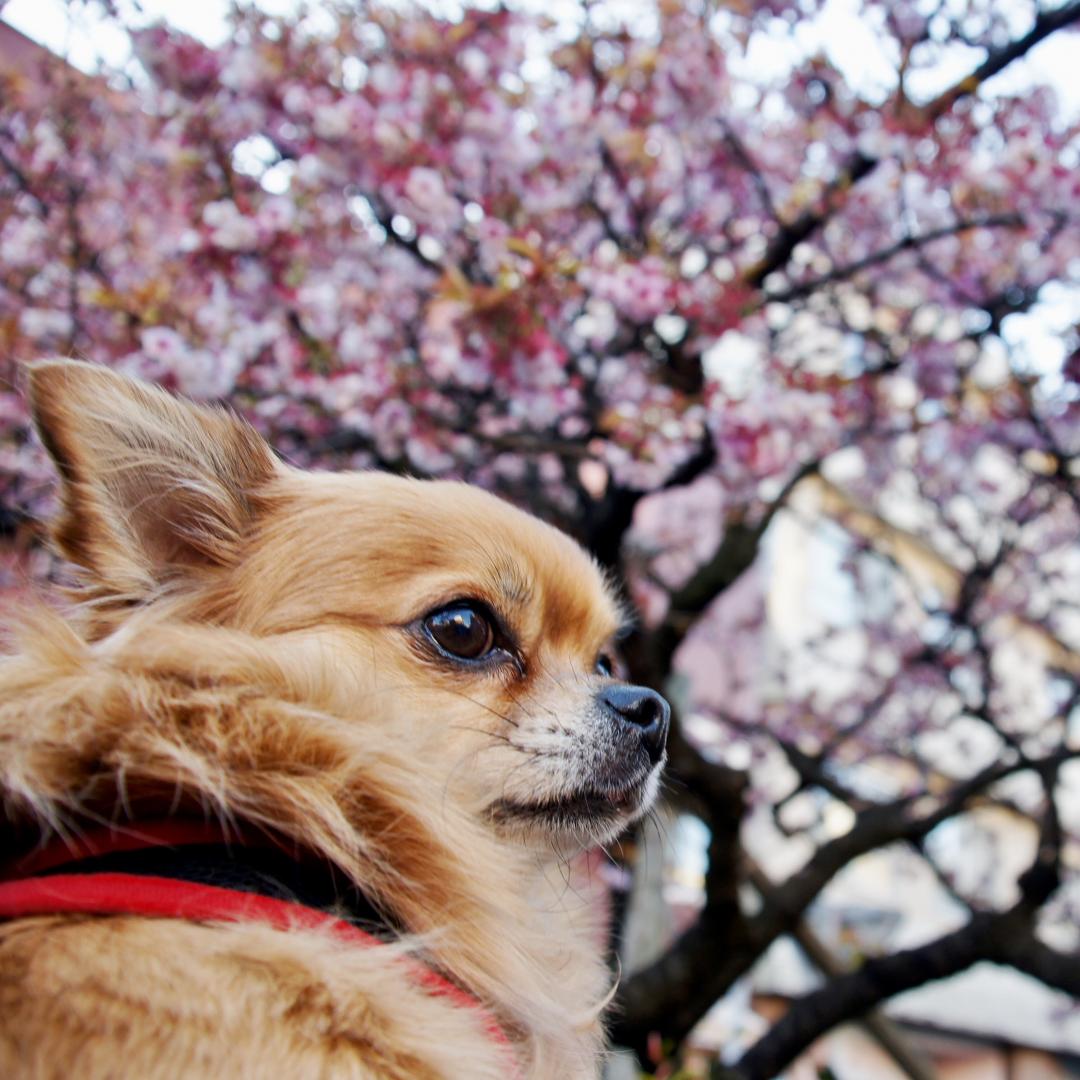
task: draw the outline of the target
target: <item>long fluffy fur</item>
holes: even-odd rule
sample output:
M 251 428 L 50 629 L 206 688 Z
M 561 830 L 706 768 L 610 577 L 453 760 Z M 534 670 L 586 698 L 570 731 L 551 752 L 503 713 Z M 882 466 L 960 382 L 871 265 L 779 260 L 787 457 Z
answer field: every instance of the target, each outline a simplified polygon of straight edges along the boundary
M 266 642 L 236 631 L 173 623 L 152 610 L 135 617 L 121 630 L 91 645 L 57 615 L 43 611 L 28 619 L 20 653 L 1 662 L 0 677 L 0 783 L 8 820 L 37 822 L 44 835 L 69 835 L 91 823 L 138 816 L 138 809 L 188 807 L 231 826 L 252 823 L 326 856 L 418 934 L 408 946 L 475 993 L 518 1038 L 532 1076 L 553 1077 L 593 1076 L 603 975 L 589 958 L 588 919 L 575 895 L 556 885 L 530 855 L 496 839 L 444 795 L 444 779 L 409 742 L 406 753 L 396 740 L 372 738 L 380 724 L 370 714 L 362 726 L 318 708 L 320 679 L 331 675 L 305 667 L 298 695 L 289 660 L 277 657 Z M 362 972 L 382 968 L 405 1027 L 428 1024 L 430 1012 L 459 1012 L 416 993 L 389 959 L 365 956 L 353 960 Z M 506 1062 L 494 1054 L 488 1071 L 477 1056 L 490 1042 L 455 1015 L 440 1025 L 464 1030 L 434 1046 L 460 1045 L 457 1067 L 467 1062 L 471 1076 L 506 1076 Z M 289 947 L 313 987 L 324 984 L 328 961 L 338 970 L 332 984 L 343 994 L 350 986 L 341 974 L 342 948 L 327 943 L 313 952 L 307 943 Z M 8 940 L 25 941 L 26 929 L 1 927 L 0 972 L 9 972 Z M 251 942 L 256 957 L 270 933 L 229 927 L 225 936 Z M 188 962 L 193 970 L 224 947 L 211 935 Z M 172 956 L 177 928 L 162 935 L 140 931 L 160 952 Z M 24 1007 L 4 1011 L 3 1027 L 25 1032 Z M 386 1002 L 365 975 L 351 996 Z M 585 939 L 567 936 L 567 922 L 584 921 Z M 16 1076 L 25 1063 L 20 1053 L 0 1073 Z M 142 993 L 149 1002 L 159 993 L 156 979 Z M 152 1040 L 146 1051 L 155 1061 L 164 1048 Z M 88 942 L 78 955 L 92 958 L 98 947 Z M 56 1029 L 43 1039 L 58 1054 Z M 453 1075 L 434 1064 L 432 1075 Z M 253 999 L 250 1015 L 265 1007 Z M 267 1047 L 267 1068 L 276 1060 Z
M 80 365 L 52 365 L 36 378 L 38 417 L 65 481 L 57 544 L 86 570 L 80 605 L 66 617 L 41 608 L 24 615 L 15 652 L 0 661 L 0 788 L 10 849 L 110 821 L 136 830 L 139 818 L 180 813 L 266 829 L 330 860 L 411 933 L 397 946 L 349 949 L 318 934 L 128 918 L 45 917 L 0 924 L 0 1075 L 115 1075 L 208 1074 L 380 1077 L 507 1076 L 507 1061 L 471 1012 L 424 993 L 404 971 L 400 954 L 417 955 L 476 996 L 509 1033 L 525 1077 L 547 1080 L 595 1077 L 602 1043 L 600 1015 L 609 988 L 588 906 L 566 885 L 564 864 L 493 830 L 482 813 L 485 788 L 544 783 L 555 793 L 576 781 L 570 771 L 591 738 L 584 716 L 595 689 L 572 656 L 587 656 L 614 628 L 619 616 L 596 569 L 570 541 L 486 495 L 450 485 L 425 486 L 389 478 L 306 477 L 280 466 L 242 424 Z M 420 679 L 392 609 L 417 610 L 420 578 L 431 596 L 463 579 L 471 592 L 504 587 L 509 576 L 523 595 L 521 625 L 543 645 L 533 675 L 515 690 L 494 680 L 466 687 L 436 670 Z

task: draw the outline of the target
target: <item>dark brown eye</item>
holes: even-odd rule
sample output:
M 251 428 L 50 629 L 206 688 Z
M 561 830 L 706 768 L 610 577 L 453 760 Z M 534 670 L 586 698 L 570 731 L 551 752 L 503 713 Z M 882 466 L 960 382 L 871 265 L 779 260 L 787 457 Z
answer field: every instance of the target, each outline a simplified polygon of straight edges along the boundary
M 455 658 L 466 660 L 480 660 L 492 650 L 495 635 L 490 619 L 475 607 L 464 604 L 456 604 L 424 618 L 423 626 L 427 634 L 441 651 Z
M 606 653 L 601 653 L 597 658 L 595 668 L 598 674 L 607 677 L 611 677 L 614 673 L 614 662 L 611 656 Z

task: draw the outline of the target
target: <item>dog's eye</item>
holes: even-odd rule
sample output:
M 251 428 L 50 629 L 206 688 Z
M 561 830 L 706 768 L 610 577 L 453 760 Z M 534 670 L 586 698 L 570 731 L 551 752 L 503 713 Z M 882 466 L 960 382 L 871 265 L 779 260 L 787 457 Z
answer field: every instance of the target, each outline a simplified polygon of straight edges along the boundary
M 611 656 L 606 653 L 601 653 L 597 658 L 595 666 L 596 673 L 606 677 L 612 677 L 614 673 L 614 662 Z
M 459 604 L 442 610 L 426 617 L 423 623 L 424 629 L 439 649 L 453 657 L 468 660 L 478 660 L 487 655 L 493 647 L 495 635 L 490 620 L 481 612 L 469 605 Z

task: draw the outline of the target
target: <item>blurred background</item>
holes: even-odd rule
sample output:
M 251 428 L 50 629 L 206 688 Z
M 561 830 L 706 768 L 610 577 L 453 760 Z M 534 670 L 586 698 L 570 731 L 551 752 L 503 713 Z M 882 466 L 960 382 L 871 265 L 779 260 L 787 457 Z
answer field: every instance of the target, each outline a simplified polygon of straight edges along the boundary
M 1080 1075 L 1080 492 L 1080 3 L 834 0 L 558 0 L 468 4 L 382 0 L 344 4 L 10 0 L 0 12 L 0 599 L 58 575 L 40 543 L 52 487 L 21 398 L 21 362 L 52 353 L 89 358 L 242 411 L 290 461 L 314 468 L 376 468 L 477 482 L 571 531 L 616 575 L 639 614 L 623 653 L 632 678 L 666 690 L 678 714 L 664 805 L 591 868 L 607 889 L 613 961 L 621 964 L 610 1077 L 1049 1078 Z

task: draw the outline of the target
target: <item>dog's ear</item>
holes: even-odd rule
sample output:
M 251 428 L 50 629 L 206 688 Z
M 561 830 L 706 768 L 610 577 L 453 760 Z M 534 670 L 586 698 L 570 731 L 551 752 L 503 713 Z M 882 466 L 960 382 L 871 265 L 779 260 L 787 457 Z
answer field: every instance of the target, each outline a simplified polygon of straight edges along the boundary
M 54 538 L 62 554 L 91 572 L 98 586 L 110 594 L 136 598 L 165 580 L 231 561 L 256 512 L 259 494 L 279 467 L 271 450 L 252 428 L 225 410 L 198 406 L 94 364 L 70 361 L 44 361 L 29 367 L 30 407 L 41 438 L 61 475 L 61 511 L 53 527 Z

